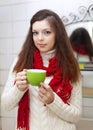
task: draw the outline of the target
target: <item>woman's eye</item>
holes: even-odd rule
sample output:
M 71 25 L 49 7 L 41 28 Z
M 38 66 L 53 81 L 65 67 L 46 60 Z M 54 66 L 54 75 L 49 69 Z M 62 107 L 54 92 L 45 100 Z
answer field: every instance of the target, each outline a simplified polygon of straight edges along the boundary
M 33 35 L 38 35 L 38 32 L 33 32 L 32 31 Z
M 46 35 L 48 35 L 52 32 L 48 31 L 45 31 L 44 34 Z

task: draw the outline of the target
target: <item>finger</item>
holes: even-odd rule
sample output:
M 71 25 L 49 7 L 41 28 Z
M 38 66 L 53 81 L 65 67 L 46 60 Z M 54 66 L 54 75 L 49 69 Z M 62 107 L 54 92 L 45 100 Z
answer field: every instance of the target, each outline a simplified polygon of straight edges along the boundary
M 22 81 L 21 80 L 19 81 L 20 80 L 16 81 L 16 84 L 19 85 L 26 85 L 27 83 L 27 81 L 26 80 Z
M 21 80 L 26 80 L 26 76 L 24 74 L 22 77 L 21 75 Z
M 40 94 L 42 95 L 38 95 L 39 100 L 45 104 L 46 104 L 47 99 L 44 95 Z
M 27 69 L 23 69 L 23 72 L 27 72 Z
M 22 76 L 26 75 L 26 72 L 24 71 L 20 71 L 22 72 L 18 72 L 16 76 Z
M 42 98 L 43 98 L 44 94 L 39 92 L 38 96 Z
M 18 81 L 22 81 L 26 80 L 26 77 L 24 76 L 17 76 L 15 79 L 16 83 Z
M 42 87 L 46 89 L 51 87 L 47 84 L 41 82 L 40 85 Z
M 15 78 L 16 81 L 20 81 L 21 80 L 21 76 L 17 75 Z
M 45 89 L 45 90 L 49 92 L 53 92 L 52 88 L 47 84 L 43 83 L 40 83 L 40 86 Z
M 46 93 L 46 89 L 44 87 L 40 87 L 39 92 L 40 93 L 46 94 L 44 93 Z

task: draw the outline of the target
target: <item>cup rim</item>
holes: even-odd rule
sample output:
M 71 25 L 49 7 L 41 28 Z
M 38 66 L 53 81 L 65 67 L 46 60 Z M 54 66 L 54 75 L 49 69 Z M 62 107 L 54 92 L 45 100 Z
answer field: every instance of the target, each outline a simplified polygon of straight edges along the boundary
M 42 72 L 46 72 L 46 70 L 40 69 L 28 69 L 27 72 L 35 72 L 39 73 Z

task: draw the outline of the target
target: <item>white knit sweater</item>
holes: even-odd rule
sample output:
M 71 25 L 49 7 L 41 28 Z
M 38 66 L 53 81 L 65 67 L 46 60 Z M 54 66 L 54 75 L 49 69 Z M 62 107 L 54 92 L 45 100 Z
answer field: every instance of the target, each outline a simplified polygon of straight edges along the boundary
M 30 85 L 29 84 L 30 98 L 30 110 L 31 108 L 30 117 L 30 130 L 76 130 L 75 123 L 76 122 L 79 120 L 81 114 L 82 108 L 82 90 L 81 92 L 82 84 L 80 79 L 80 82 L 77 83 L 72 85 L 73 87 L 72 93 L 71 97 L 69 101 L 70 105 L 66 104 L 58 97 L 56 93 L 55 94 L 55 98 L 53 102 L 52 103 L 45 106 L 44 105 L 38 98 L 38 87 L 34 87 Z M 8 110 L 10 110 L 17 106 L 18 104 L 18 103 L 22 97 L 24 95 L 25 91 L 24 92 L 19 90 L 16 86 L 13 85 L 14 81 L 15 75 L 16 74 L 12 73 L 12 69 L 11 69 L 5 88 L 1 97 L 1 103 L 2 107 Z M 43 53 L 41 54 L 43 59 L 43 62 L 45 66 L 48 66 L 48 62 L 49 58 L 50 58 L 54 55 L 54 51 L 51 51 L 45 54 L 46 53 Z M 45 82 L 45 83 L 49 83 L 52 77 L 46 77 Z M 16 62 L 15 60 L 13 66 L 14 66 Z

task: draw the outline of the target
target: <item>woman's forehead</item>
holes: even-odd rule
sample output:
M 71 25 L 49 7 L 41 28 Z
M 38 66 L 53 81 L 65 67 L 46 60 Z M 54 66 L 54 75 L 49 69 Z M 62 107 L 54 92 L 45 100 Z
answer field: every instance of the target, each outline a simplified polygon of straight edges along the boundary
M 46 20 L 36 21 L 34 24 L 33 22 L 32 29 L 36 30 L 34 29 L 52 29 L 52 27 L 48 20 L 44 19 Z

